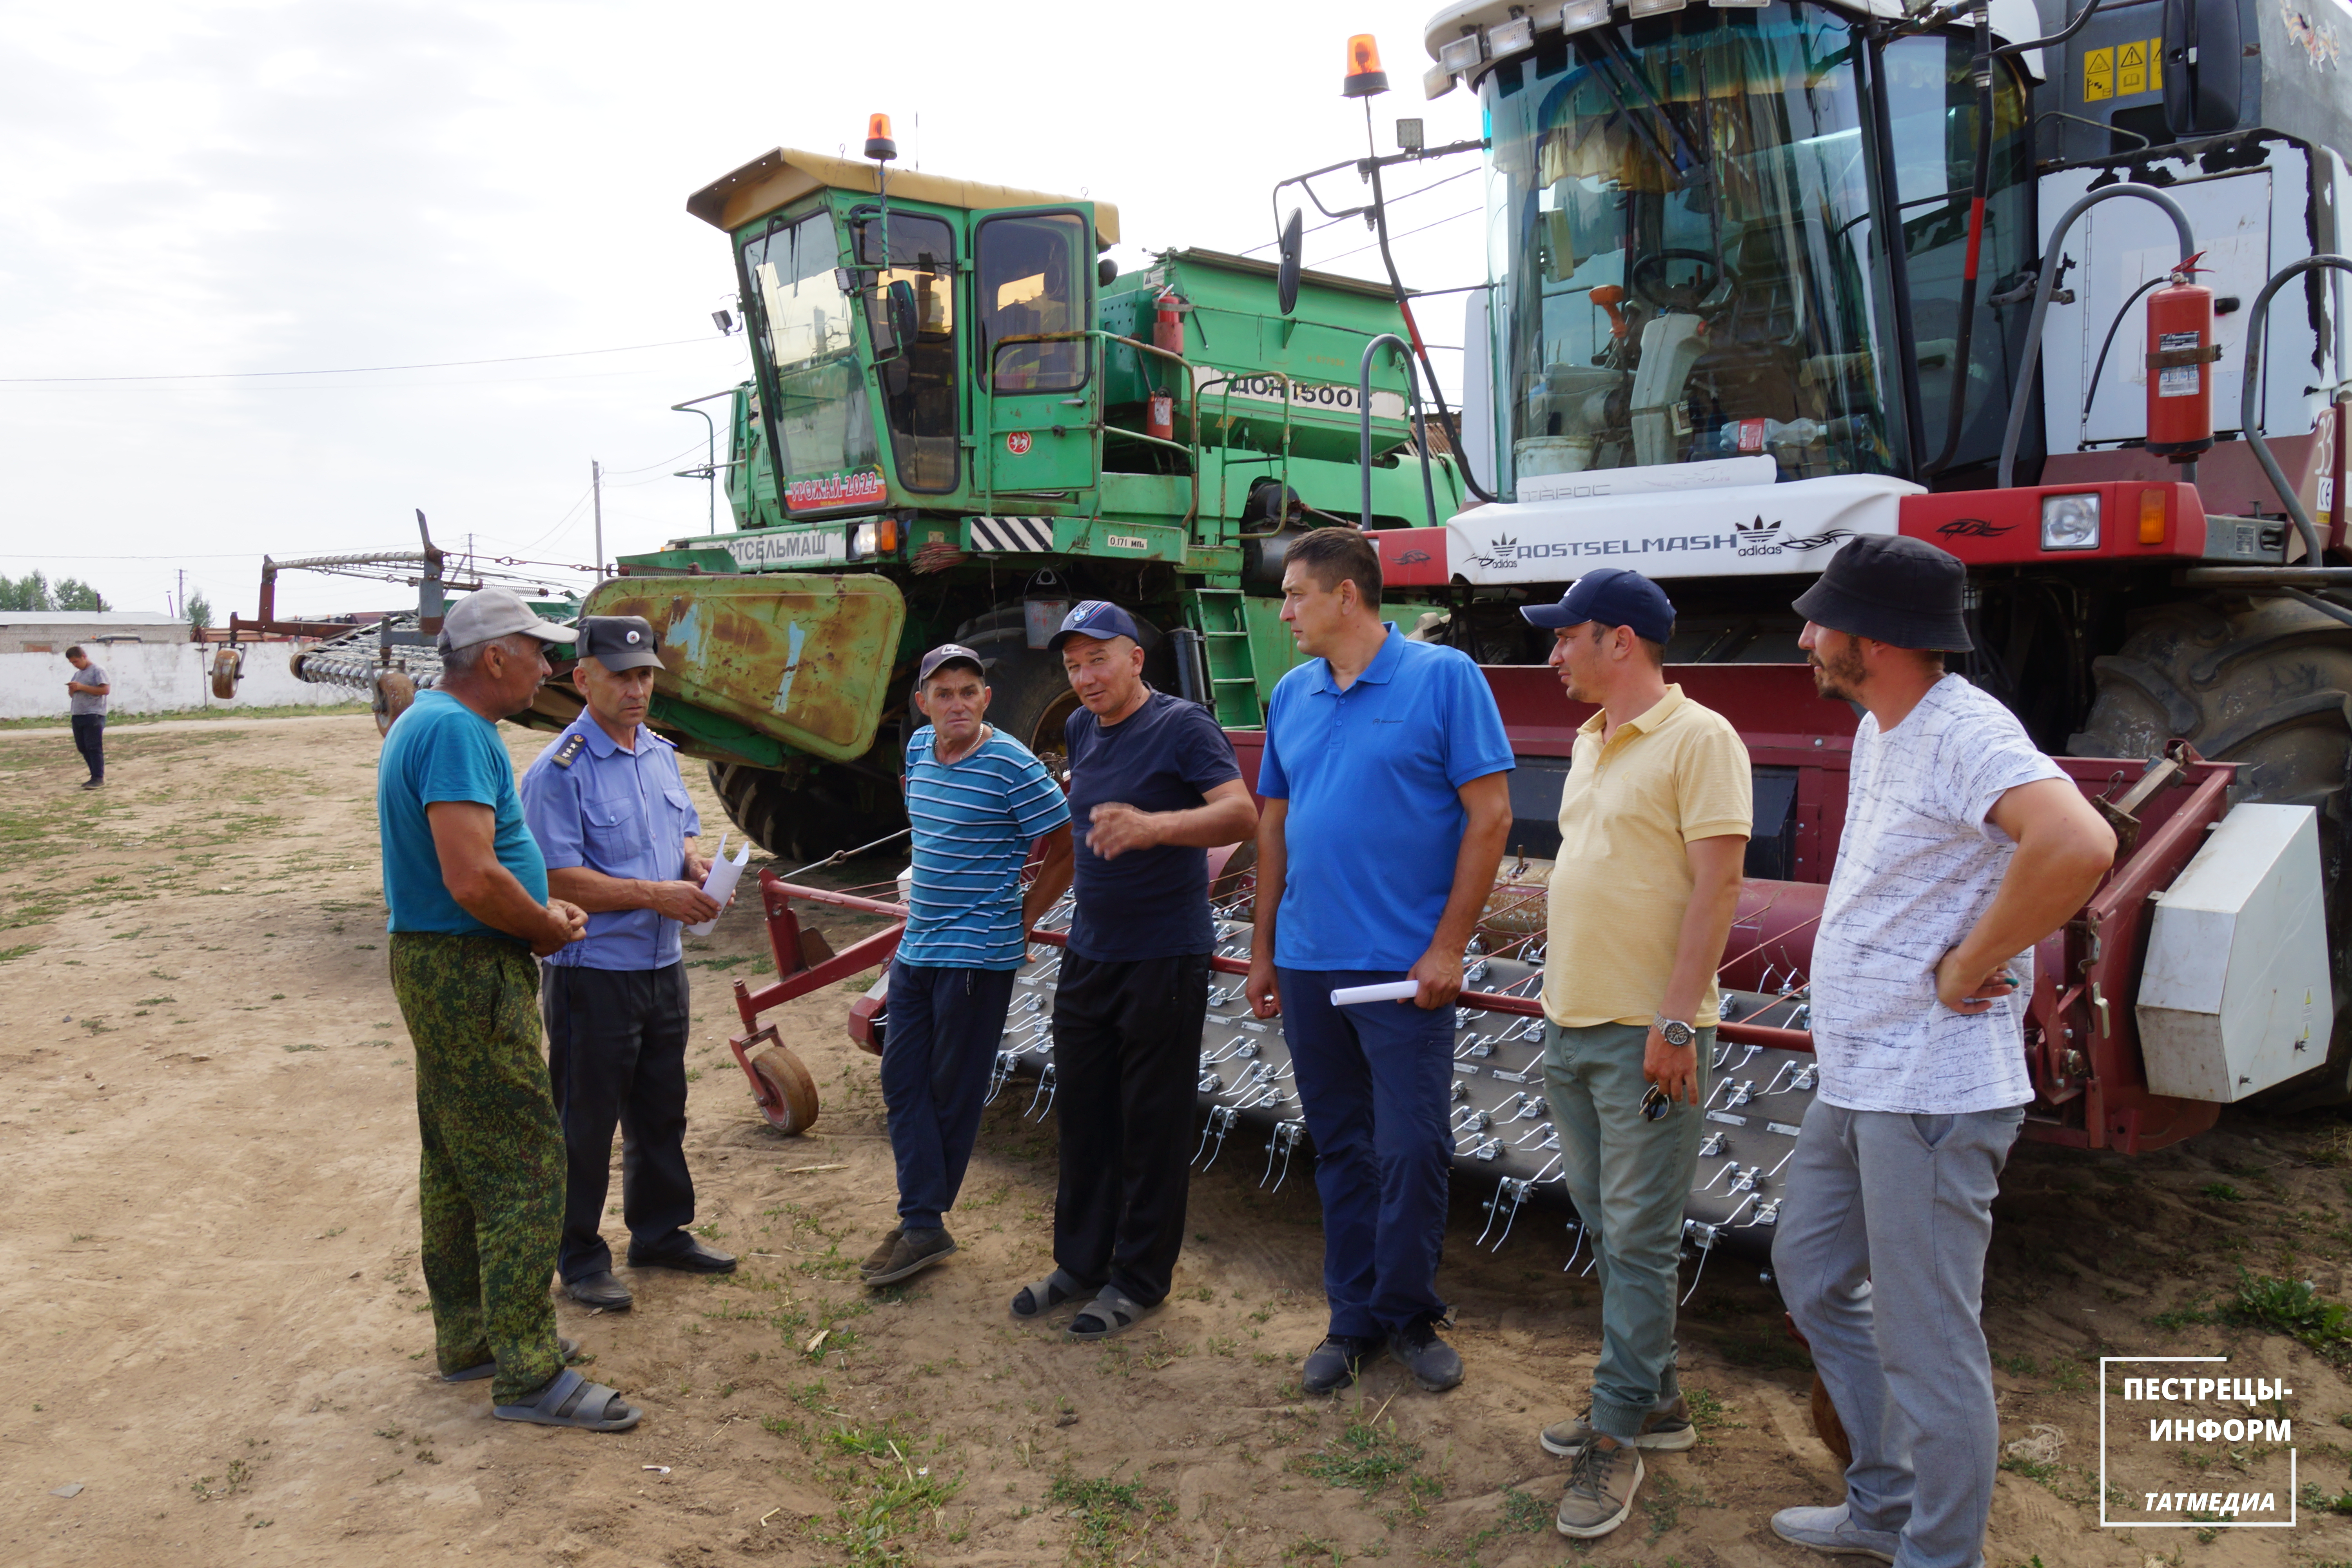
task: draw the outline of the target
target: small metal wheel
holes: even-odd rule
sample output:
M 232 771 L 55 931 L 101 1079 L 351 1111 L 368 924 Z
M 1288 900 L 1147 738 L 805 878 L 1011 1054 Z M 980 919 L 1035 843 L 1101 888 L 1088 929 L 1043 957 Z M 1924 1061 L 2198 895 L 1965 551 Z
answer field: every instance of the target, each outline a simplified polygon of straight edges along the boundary
M 216 650 L 212 664 L 210 675 L 211 690 L 214 697 L 222 700 L 229 700 L 235 697 L 243 660 L 242 649 L 223 645 Z

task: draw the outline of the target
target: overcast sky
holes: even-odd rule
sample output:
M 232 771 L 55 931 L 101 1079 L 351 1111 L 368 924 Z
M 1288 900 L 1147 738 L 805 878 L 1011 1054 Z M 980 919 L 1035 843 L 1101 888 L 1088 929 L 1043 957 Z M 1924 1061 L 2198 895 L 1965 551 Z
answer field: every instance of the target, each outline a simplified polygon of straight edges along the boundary
M 702 458 L 702 422 L 667 405 L 731 385 L 747 373 L 742 340 L 718 337 L 709 317 L 735 290 L 725 238 L 684 212 L 687 194 L 774 145 L 858 151 L 869 110 L 893 114 L 903 160 L 935 172 L 1117 202 L 1128 270 L 1172 245 L 1244 250 L 1270 240 L 1269 190 L 1278 177 L 1361 153 L 1362 107 L 1339 96 L 1346 36 L 1374 29 L 1396 89 L 1373 104 L 1383 153 L 1398 116 L 1424 116 L 1432 144 L 1476 133 L 1470 95 L 1422 101 L 1423 5 L 1288 5 L 1194 0 L 1181 6 L 904 5 L 455 5 L 437 0 L 67 6 L 4 0 L 0 46 L 0 572 L 87 578 L 118 608 L 162 610 L 182 568 L 217 610 L 253 614 L 259 558 L 412 545 L 417 507 L 442 544 L 562 563 L 590 562 L 589 461 L 606 465 L 605 558 L 706 527 L 706 487 L 668 474 Z M 1397 207 L 1398 251 L 1409 285 L 1443 289 L 1482 278 L 1475 175 Z M 280 584 L 281 615 L 396 603 L 406 591 L 301 574 Z M 1376 272 L 1360 225 L 1312 236 L 1308 264 Z M 577 356 L 418 371 L 219 378 L 219 373 L 310 371 L 559 354 Z M 1461 342 L 1461 296 L 1427 307 L 1433 342 Z M 1399 190 L 1468 169 L 1460 159 L 1395 175 Z M 64 383 L 41 377 L 190 377 Z

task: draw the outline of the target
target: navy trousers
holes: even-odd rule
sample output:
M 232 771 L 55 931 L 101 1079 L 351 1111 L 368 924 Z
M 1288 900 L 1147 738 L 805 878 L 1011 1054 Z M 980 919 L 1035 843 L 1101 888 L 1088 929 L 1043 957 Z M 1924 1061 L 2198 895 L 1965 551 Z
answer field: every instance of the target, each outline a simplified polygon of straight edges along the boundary
M 566 1146 L 566 1201 L 557 1268 L 567 1284 L 612 1269 L 612 1256 L 601 1230 L 609 1187 L 610 1153 L 616 1123 L 623 1138 L 623 1210 L 632 1263 L 690 1248 L 696 1196 L 682 1144 L 688 1120 L 685 1054 L 689 1030 L 688 986 L 683 962 L 651 971 L 609 971 L 580 966 L 542 965 L 541 974 L 551 1090 Z
M 89 768 L 91 780 L 102 780 L 104 773 L 103 742 L 106 716 L 102 714 L 74 714 L 69 717 L 75 747 Z
M 1015 972 L 912 966 L 894 960 L 889 973 L 880 1077 L 898 1184 L 900 1224 L 907 1230 L 940 1228 L 960 1189 L 976 1138 L 993 1061 L 1001 1046 Z
M 1423 1010 L 1408 1001 L 1335 1008 L 1328 999 L 1333 989 L 1403 980 L 1403 972 L 1279 970 L 1282 1021 L 1304 1114 L 1317 1155 L 1316 1179 L 1324 1212 L 1329 1333 L 1378 1339 L 1423 1315 L 1443 1316 L 1448 1310 L 1433 1284 L 1446 1221 L 1452 1142 L 1449 1105 L 1454 1035 L 1452 1008 Z

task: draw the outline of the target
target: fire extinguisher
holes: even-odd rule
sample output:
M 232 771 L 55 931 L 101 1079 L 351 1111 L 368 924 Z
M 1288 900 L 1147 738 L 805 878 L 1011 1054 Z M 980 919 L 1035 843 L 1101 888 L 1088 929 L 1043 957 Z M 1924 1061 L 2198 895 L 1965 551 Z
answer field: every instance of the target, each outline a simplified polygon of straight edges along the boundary
M 1163 289 L 1155 298 L 1154 346 L 1170 353 L 1181 355 L 1186 346 L 1181 312 L 1184 301 L 1172 289 Z M 1149 393 L 1146 434 L 1159 440 L 1173 440 L 1173 393 L 1155 391 Z M 1151 380 L 1172 379 L 1183 375 L 1183 367 L 1155 355 Z
M 2190 463 L 2214 445 L 2210 364 L 2221 357 L 2214 337 L 2213 291 L 2190 280 L 2201 254 L 2184 259 L 2169 275 L 2167 285 L 2149 294 L 2147 309 L 2147 451 L 2179 463 Z

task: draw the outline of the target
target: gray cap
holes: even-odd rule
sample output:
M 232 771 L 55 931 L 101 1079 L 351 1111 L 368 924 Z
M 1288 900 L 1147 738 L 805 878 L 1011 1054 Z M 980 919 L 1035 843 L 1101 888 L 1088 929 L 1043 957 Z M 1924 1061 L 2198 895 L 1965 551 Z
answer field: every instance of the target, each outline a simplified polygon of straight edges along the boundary
M 549 642 L 572 642 L 577 635 L 572 628 L 544 620 L 510 589 L 489 587 L 474 592 L 446 612 L 437 641 L 444 651 L 517 634 L 527 634 Z

